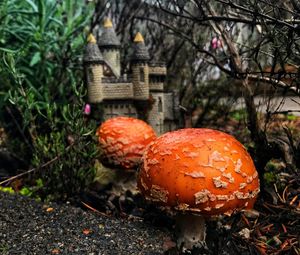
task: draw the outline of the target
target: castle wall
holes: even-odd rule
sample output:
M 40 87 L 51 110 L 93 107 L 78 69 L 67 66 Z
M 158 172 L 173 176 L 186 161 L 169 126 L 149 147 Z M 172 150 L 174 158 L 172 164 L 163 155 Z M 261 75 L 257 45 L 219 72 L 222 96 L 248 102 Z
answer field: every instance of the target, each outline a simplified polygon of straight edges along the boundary
M 144 64 L 140 63 L 135 63 L 137 64 L 132 65 L 132 80 L 133 84 L 134 98 L 138 100 L 148 100 L 149 98 L 149 68 L 147 64 L 145 62 Z
M 104 100 L 103 107 L 103 116 L 104 120 L 106 120 L 113 117 L 120 116 L 125 116 L 137 118 L 138 116 L 136 109 L 132 103 L 133 102 L 127 101 L 123 101 L 119 100 L 121 101 L 105 102 Z
M 178 127 L 177 126 L 176 122 L 178 122 L 178 119 L 176 120 L 177 117 L 174 110 L 175 110 L 175 103 L 178 103 L 179 105 L 179 102 L 177 102 L 178 96 L 175 92 L 168 92 L 170 93 L 165 93 L 163 94 L 164 98 L 164 132 L 166 132 L 174 130 Z
M 101 52 L 105 61 L 110 67 L 115 75 L 118 77 L 119 77 L 121 73 L 120 60 L 120 51 L 117 49 L 111 48 L 113 49 L 108 48 L 110 49 L 101 49 Z
M 103 98 L 104 100 L 123 99 L 131 99 L 134 97 L 133 88 L 133 84 L 131 83 L 103 83 Z
M 88 101 L 91 103 L 97 103 L 102 102 L 103 98 L 102 87 L 101 80 L 102 82 L 103 72 L 103 66 L 99 64 L 92 64 L 85 66 L 86 71 L 86 75 L 88 90 Z
M 167 93 L 165 93 L 163 94 L 164 100 L 164 118 L 166 119 L 173 120 L 174 118 L 174 113 L 173 108 L 174 110 L 173 93 L 171 92 Z
M 154 92 L 150 94 L 152 95 L 152 97 L 154 100 L 154 102 L 150 111 L 149 110 L 148 119 L 148 123 L 152 126 L 155 131 L 157 135 L 164 133 L 164 93 L 162 92 Z
M 167 70 L 165 66 L 149 66 L 149 74 L 152 75 L 150 74 L 161 75 L 165 75 L 167 74 Z

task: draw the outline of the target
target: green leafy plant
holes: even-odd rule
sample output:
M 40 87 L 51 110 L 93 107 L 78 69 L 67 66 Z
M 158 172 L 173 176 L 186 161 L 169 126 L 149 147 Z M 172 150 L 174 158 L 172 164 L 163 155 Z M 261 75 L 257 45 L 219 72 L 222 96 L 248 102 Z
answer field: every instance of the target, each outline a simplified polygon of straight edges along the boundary
M 80 65 L 79 58 L 82 51 L 84 36 L 83 32 L 90 20 L 94 6 L 91 4 L 86 4 L 84 0 L 79 1 L 71 0 L 62 1 L 52 0 L 38 0 L 32 1 L 10 0 L 5 2 L 1 9 L 3 14 L 2 18 L 0 34 L 2 38 L 0 44 L 0 51 L 13 54 L 20 73 L 24 75 L 23 86 L 31 85 L 39 91 L 46 89 L 57 96 L 68 98 L 68 83 L 76 80 Z
M 62 104 L 55 102 L 50 103 L 45 99 L 39 99 L 34 90 L 30 88 L 26 91 L 21 85 L 19 90 L 10 94 L 9 100 L 13 105 L 17 105 L 20 112 L 22 112 L 24 117 L 23 125 L 28 128 L 30 143 L 32 150 L 31 165 L 37 169 L 36 173 L 30 181 L 32 185 L 20 191 L 26 195 L 43 198 L 44 199 L 49 199 L 49 195 L 52 199 L 62 199 L 67 197 L 84 189 L 87 185 L 91 183 L 94 177 L 94 161 L 98 152 L 94 138 L 96 123 L 92 121 L 88 121 L 83 114 L 85 90 L 82 84 L 77 88 L 73 83 L 74 102 L 71 104 Z M 36 178 L 41 178 L 41 184 L 38 183 Z
M 32 163 L 36 168 L 48 162 L 52 162 L 41 170 L 41 175 L 45 185 L 40 190 L 43 199 L 50 193 L 55 198 L 64 198 L 81 191 L 90 184 L 93 180 L 95 172 L 94 165 L 94 161 L 98 153 L 94 136 L 96 127 L 96 123 L 85 119 L 82 113 L 83 105 L 84 101 L 80 101 L 76 104 L 72 104 L 60 106 L 54 103 L 53 106 L 50 106 L 46 116 L 45 116 L 49 122 L 51 132 L 38 135 L 34 143 L 35 151 L 33 155 Z M 77 96 L 81 95 L 82 91 L 77 91 Z
M 38 195 L 38 191 L 42 188 L 44 187 L 43 180 L 40 178 L 39 178 L 35 180 L 36 184 L 31 186 L 24 186 L 18 191 L 20 195 L 27 196 L 35 198 L 36 201 L 40 201 L 41 199 L 42 198 Z
M 97 153 L 96 144 L 93 137 L 96 126 L 96 122 L 88 121 L 82 114 L 85 102 L 85 89 L 82 82 L 82 68 L 81 57 L 85 43 L 85 31 L 93 13 L 94 3 L 81 0 L 77 1 L 73 0 L 60 1 L 54 0 L 12 0 L 8 1 L 0 1 L 0 58 L 4 61 L 0 61 L 0 121 L 8 133 L 8 146 L 10 150 L 15 152 L 19 158 L 27 164 L 28 168 L 35 168 L 34 174 L 28 177 L 21 192 L 31 196 L 38 196 L 43 199 L 54 198 L 60 199 L 73 194 L 82 190 L 92 181 L 94 173 L 94 159 Z M 40 179 L 43 185 L 37 184 Z

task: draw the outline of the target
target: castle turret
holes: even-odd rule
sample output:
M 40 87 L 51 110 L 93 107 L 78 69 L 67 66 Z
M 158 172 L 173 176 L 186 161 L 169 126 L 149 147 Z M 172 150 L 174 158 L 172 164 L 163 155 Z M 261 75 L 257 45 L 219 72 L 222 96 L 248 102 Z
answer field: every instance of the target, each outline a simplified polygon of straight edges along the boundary
M 97 45 L 97 43 L 95 37 L 91 34 L 90 33 L 87 40 L 87 44 L 83 58 L 83 62 L 85 71 L 87 87 L 88 91 L 88 101 L 91 103 L 97 103 L 102 102 L 103 98 L 102 84 L 103 70 L 103 58 L 101 53 Z
M 102 34 L 99 36 L 98 45 L 101 52 L 104 60 L 111 70 L 116 77 L 119 77 L 121 73 L 120 60 L 120 42 L 114 30 L 113 25 L 110 19 L 106 18 L 104 21 Z
M 149 55 L 148 51 L 144 43 L 144 40 L 142 35 L 138 32 L 135 37 L 134 40 L 134 49 L 133 53 L 131 57 L 131 65 L 133 80 L 132 80 L 134 88 L 134 98 L 137 100 L 148 100 L 149 98 L 149 69 L 148 62 L 150 58 Z

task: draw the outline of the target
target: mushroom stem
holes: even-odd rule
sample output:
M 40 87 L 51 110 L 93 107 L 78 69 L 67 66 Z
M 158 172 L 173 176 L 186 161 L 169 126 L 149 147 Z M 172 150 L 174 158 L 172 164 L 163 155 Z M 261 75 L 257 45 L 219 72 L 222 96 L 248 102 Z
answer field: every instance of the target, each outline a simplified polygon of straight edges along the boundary
M 206 235 L 206 230 L 205 221 L 204 217 L 200 215 L 184 214 L 178 214 L 176 218 L 176 227 L 177 241 L 177 245 L 178 247 L 182 247 L 186 249 L 191 249 L 194 247 L 206 247 L 205 239 Z

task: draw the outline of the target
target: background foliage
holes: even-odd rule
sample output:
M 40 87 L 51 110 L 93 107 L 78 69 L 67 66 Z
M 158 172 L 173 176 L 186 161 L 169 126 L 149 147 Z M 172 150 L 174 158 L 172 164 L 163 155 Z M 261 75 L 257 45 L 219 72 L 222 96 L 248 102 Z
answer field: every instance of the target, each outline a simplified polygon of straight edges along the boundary
M 61 179 L 61 174 L 69 173 L 68 176 L 78 176 L 76 172 L 85 169 L 93 169 L 90 155 L 94 155 L 94 147 L 84 145 L 93 141 L 89 131 L 95 129 L 95 123 L 85 121 L 81 113 L 84 105 L 85 91 L 82 84 L 82 71 L 81 60 L 86 32 L 93 31 L 96 36 L 101 32 L 101 22 L 106 15 L 112 19 L 117 34 L 121 42 L 122 67 L 128 67 L 131 43 L 135 33 L 139 31 L 143 34 L 152 59 L 165 61 L 168 69 L 167 87 L 171 89 L 175 88 L 180 91 L 180 107 L 182 111 L 181 126 L 209 127 L 218 128 L 236 135 L 240 130 L 242 141 L 246 141 L 261 172 L 273 157 L 284 160 L 292 168 L 299 167 L 299 158 L 300 144 L 289 130 L 280 126 L 279 135 L 269 132 L 273 122 L 281 112 L 280 108 L 272 107 L 271 98 L 278 95 L 284 100 L 290 93 L 299 98 L 299 70 L 297 64 L 299 57 L 299 4 L 293 0 L 282 1 L 278 6 L 269 1 L 257 2 L 232 0 L 198 1 L 122 0 L 67 1 L 51 0 L 1 0 L 0 5 L 0 96 L 0 122 L 5 128 L 9 138 L 7 146 L 17 160 L 22 169 L 39 166 L 53 158 L 60 157 L 50 166 L 58 171 L 44 171 L 55 175 L 48 179 Z M 261 113 L 253 100 L 257 94 L 264 97 L 267 108 L 266 113 Z M 243 98 L 246 103 L 245 111 L 230 113 L 238 98 Z M 217 38 L 223 42 L 222 47 L 213 49 L 211 41 Z M 70 166 L 60 165 L 65 160 L 69 159 Z M 77 157 L 79 151 L 86 151 L 85 156 Z M 76 168 L 79 158 L 85 161 L 79 164 L 81 169 Z M 71 146 L 68 137 L 78 142 Z M 239 128 L 229 130 L 225 128 L 231 125 Z M 281 79 L 287 75 L 293 76 L 293 79 Z M 270 67 L 268 73 L 264 67 Z M 83 148 L 76 152 L 75 148 Z M 267 91 L 268 95 L 260 92 Z M 286 66 L 292 70 L 285 70 Z

